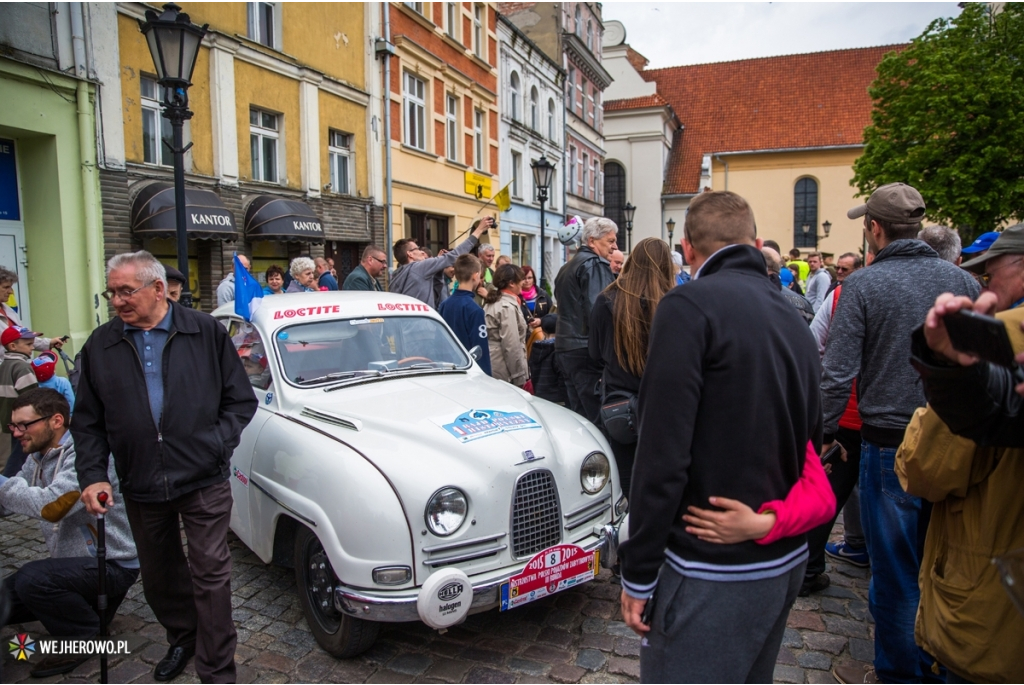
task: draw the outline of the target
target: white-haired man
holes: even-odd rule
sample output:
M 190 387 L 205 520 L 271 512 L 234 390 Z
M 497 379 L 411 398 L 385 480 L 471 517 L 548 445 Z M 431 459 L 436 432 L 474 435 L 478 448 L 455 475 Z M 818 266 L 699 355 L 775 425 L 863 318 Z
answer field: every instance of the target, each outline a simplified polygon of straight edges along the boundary
M 194 653 L 198 677 L 204 682 L 234 682 L 236 633 L 232 617 L 230 578 L 231 558 L 227 538 L 232 503 L 228 463 L 242 431 L 256 412 L 257 402 L 241 361 L 224 327 L 207 314 L 168 302 L 165 269 L 150 253 L 143 251 L 114 256 L 108 264 L 106 297 L 118 316 L 95 330 L 83 346 L 72 434 L 77 448 L 76 469 L 85 507 L 93 516 L 114 507 L 125 507 L 136 544 L 146 599 L 166 631 L 170 649 L 154 670 L 153 679 L 166 682 L 181 673 Z M 107 473 L 112 453 L 124 501 L 116 501 Z M 187 561 L 181 543 L 181 523 L 188 541 Z M 102 491 L 111 499 L 104 508 L 97 498 Z
M 555 298 L 558 302 L 559 314 L 556 328 L 555 351 L 563 372 L 571 408 L 592 422 L 597 423 L 600 404 L 599 384 L 602 370 L 590 357 L 588 349 L 590 315 L 593 304 L 597 297 L 615 278 L 610 268 L 609 257 L 617 248 L 617 225 L 609 219 L 596 217 L 587 220 L 582 231 L 582 246 L 569 262 L 562 267 L 555 279 Z

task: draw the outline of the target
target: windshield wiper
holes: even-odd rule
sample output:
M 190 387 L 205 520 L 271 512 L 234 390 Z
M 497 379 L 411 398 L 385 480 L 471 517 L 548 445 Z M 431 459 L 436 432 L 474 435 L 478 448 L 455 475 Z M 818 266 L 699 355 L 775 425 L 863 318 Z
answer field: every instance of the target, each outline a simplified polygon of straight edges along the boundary
M 382 375 L 382 372 L 377 370 L 367 370 L 356 370 L 330 373 L 325 375 L 310 379 L 304 379 L 297 377 L 294 381 L 301 385 L 307 385 L 319 382 L 331 380 L 340 380 L 358 377 L 368 375 L 373 375 L 377 376 Z
M 427 363 L 420 363 L 408 365 L 396 370 L 399 372 L 413 370 L 452 370 L 460 368 L 456 364 L 448 362 L 431 362 Z

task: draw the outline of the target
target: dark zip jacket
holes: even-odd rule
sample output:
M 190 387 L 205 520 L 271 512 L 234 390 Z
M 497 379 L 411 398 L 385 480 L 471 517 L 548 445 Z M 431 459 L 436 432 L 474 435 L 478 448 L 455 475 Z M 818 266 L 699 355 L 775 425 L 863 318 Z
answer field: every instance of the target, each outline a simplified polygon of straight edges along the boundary
M 555 348 L 557 352 L 563 352 L 588 348 L 591 311 L 598 295 L 615 280 L 608 262 L 595 253 L 589 246 L 583 246 L 560 270 L 555 279 L 555 298 L 558 308 Z
M 253 417 L 258 404 L 242 363 L 224 327 L 209 315 L 173 303 L 172 326 L 163 352 L 162 367 L 165 400 L 159 427 L 154 424 L 140 358 L 119 317 L 95 329 L 81 351 L 81 371 L 71 431 L 76 445 L 76 467 L 81 488 L 107 480 L 108 455 L 113 454 L 116 470 L 124 496 L 138 502 L 165 502 L 229 478 L 229 461 L 235 447 L 239 444 L 241 431 Z
M 764 546 L 751 541 L 735 544 L 706 543 L 686 532 L 682 517 L 688 505 L 710 508 L 708 497 L 719 496 L 740 500 L 756 511 L 764 502 L 784 498 L 801 475 L 808 441 L 821 448 L 820 368 L 815 340 L 799 314 L 767 276 L 761 252 L 752 246 L 734 245 L 713 254 L 690 283 L 674 288 L 659 302 L 652 327 L 648 357 L 639 392 L 639 436 L 630 492 L 629 538 L 620 548 L 623 588 L 631 595 L 642 598 L 652 594 L 663 561 L 681 575 L 712 581 L 758 580 L 778 576 L 798 566 L 808 555 L 805 535 L 789 537 Z

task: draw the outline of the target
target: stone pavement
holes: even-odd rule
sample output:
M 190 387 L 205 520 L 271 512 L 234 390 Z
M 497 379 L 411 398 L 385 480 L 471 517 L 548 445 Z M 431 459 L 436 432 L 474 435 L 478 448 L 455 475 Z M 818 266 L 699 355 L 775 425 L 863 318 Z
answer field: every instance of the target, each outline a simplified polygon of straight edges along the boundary
M 618 605 L 619 588 L 606 570 L 597 580 L 504 614 L 495 610 L 474 616 L 442 635 L 419 623 L 388 625 L 369 653 L 341 662 L 319 649 L 307 627 L 298 604 L 293 570 L 265 565 L 232 535 L 234 616 L 238 630 L 238 683 L 314 682 L 567 683 L 636 682 L 639 674 L 639 639 L 620 621 Z M 873 626 L 866 606 L 868 572 L 841 562 L 830 568 L 833 586 L 816 596 L 796 600 L 775 671 L 777 683 L 835 683 L 829 669 L 837 662 L 873 660 Z M 131 656 L 111 660 L 110 683 L 152 682 L 152 667 L 166 652 L 164 633 L 151 612 L 137 582 L 120 608 L 111 632 L 131 638 Z M 45 556 L 45 548 L 36 523 L 17 515 L 0 520 L 0 548 L 7 573 L 29 560 Z M 64 678 L 29 680 L 29 665 L 4 659 L 4 682 L 98 682 L 98 658 L 92 659 Z M 0 638 L 4 646 L 16 631 L 39 635 L 42 627 L 37 623 L 3 628 Z M 198 682 L 192 663 L 175 682 Z M 833 533 L 841 533 L 841 522 Z

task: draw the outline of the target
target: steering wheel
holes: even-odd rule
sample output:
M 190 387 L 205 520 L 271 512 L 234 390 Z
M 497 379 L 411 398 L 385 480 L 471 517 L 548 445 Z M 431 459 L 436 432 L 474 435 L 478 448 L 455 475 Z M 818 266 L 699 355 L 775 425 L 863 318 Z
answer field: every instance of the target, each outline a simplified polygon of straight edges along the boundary
M 431 363 L 435 360 L 425 357 L 421 356 L 411 356 L 398 360 L 396 363 L 397 366 L 402 366 L 403 364 L 415 362 L 426 362 Z

